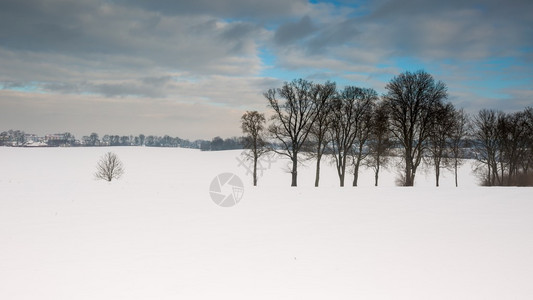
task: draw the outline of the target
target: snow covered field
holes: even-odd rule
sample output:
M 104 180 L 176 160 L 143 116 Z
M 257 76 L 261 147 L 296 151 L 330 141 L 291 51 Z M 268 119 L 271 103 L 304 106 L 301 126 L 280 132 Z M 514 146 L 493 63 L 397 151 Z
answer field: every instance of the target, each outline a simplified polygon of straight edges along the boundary
M 0 299 L 368 299 L 533 299 L 533 188 L 479 188 L 468 164 L 461 169 L 458 189 L 454 187 L 451 173 L 446 172 L 439 189 L 434 187 L 432 172 L 418 174 L 416 188 L 394 187 L 395 172 L 383 172 L 379 187 L 373 187 L 373 173 L 366 169 L 361 173 L 359 187 L 339 188 L 334 168 L 323 162 L 321 188 L 314 188 L 314 163 L 300 169 L 298 188 L 290 188 L 290 174 L 285 172 L 286 160 L 278 159 L 260 178 L 258 187 L 251 187 L 251 178 L 237 160 L 241 151 L 203 152 L 188 149 L 131 147 L 115 148 L 32 148 L 0 148 Z M 234 172 L 244 181 L 244 195 L 240 203 L 230 208 L 219 207 L 211 200 L 209 190 L 212 179 L 222 172 Z M 127 170 L 121 179 L 110 183 L 94 180 L 96 161 L 107 151 L 116 152 Z

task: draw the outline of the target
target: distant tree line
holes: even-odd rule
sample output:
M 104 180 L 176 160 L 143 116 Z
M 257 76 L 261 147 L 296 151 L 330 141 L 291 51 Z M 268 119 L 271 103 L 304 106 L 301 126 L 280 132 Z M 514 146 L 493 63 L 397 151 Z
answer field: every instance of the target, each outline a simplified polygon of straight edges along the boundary
M 218 136 L 209 141 L 201 141 L 200 148 L 203 151 L 217 151 L 228 150 L 243 149 L 243 137 L 236 137 L 228 138 L 224 139 Z
M 48 146 L 52 147 L 67 146 L 71 147 L 78 146 L 94 147 L 99 146 L 137 146 L 160 147 L 175 147 L 199 149 L 203 151 L 213 151 L 239 149 L 243 148 L 243 137 L 235 137 L 223 139 L 218 136 L 210 140 L 204 140 L 200 139 L 192 141 L 167 135 L 161 136 L 150 135 L 146 136 L 143 134 L 136 136 L 131 135 L 125 136 L 106 134 L 101 137 L 96 133 L 92 133 L 87 136 L 83 136 L 81 140 L 77 140 L 74 135 L 68 132 L 57 134 L 50 134 L 43 137 L 39 137 L 33 134 L 28 134 L 23 131 L 17 130 L 11 130 L 0 133 L 0 146 L 13 146 L 17 147 L 32 146 Z
M 482 110 L 472 118 L 448 101 L 447 85 L 421 69 L 415 72 L 405 72 L 393 78 L 385 87 L 386 92 L 380 97 L 374 89 L 347 85 L 340 91 L 334 82 L 318 84 L 302 79 L 286 82 L 279 88 L 269 89 L 264 95 L 272 114 L 269 125 L 263 114 L 256 111 L 245 113 L 241 119 L 241 127 L 247 141 L 246 147 L 253 153 L 270 150 L 290 159 L 291 186 L 297 186 L 298 164 L 311 157 L 316 160 L 315 186 L 319 186 L 321 158 L 325 156 L 333 162 L 336 168 L 340 186 L 344 186 L 347 173 L 353 174 L 352 186 L 357 186 L 360 166 L 373 168 L 377 187 L 381 168 L 390 164 L 390 156 L 401 157 L 401 165 L 394 166 L 399 170 L 397 185 L 413 186 L 420 166 L 424 164 L 433 168 L 435 177 L 435 185 L 439 186 L 441 170 L 446 169 L 452 170 L 455 176 L 455 184 L 458 185 L 458 168 L 466 158 L 474 158 L 478 162 L 476 171 L 481 175 L 483 185 L 533 185 L 533 108 L 526 108 L 523 112 L 507 113 L 491 110 Z M 252 157 L 255 163 L 258 157 L 255 153 Z
M 24 131 L 16 130 L 8 130 L 10 131 L 5 131 L 1 133 L 0 134 L 0 144 L 1 146 L 8 145 L 15 146 L 19 146 L 24 144 L 26 139 Z

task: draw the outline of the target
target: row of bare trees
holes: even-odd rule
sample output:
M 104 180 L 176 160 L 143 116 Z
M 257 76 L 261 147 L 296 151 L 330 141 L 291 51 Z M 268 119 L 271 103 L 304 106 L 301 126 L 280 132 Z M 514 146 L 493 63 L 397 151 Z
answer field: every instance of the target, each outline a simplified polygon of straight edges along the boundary
M 506 113 L 499 111 L 484 109 L 479 112 L 473 119 L 474 131 L 473 129 L 474 152 L 474 156 L 478 163 L 478 170 L 482 176 L 482 184 L 487 186 L 504 185 L 533 185 L 533 174 L 530 173 L 533 166 L 533 108 L 529 107 L 523 111 L 511 113 Z
M 352 186 L 357 186 L 360 166 L 365 166 L 374 170 L 376 187 L 378 185 L 380 169 L 387 164 L 391 155 L 401 156 L 399 185 L 413 186 L 417 172 L 421 164 L 431 165 L 435 174 L 435 183 L 438 187 L 442 168 L 454 170 L 455 184 L 458 185 L 458 167 L 474 145 L 478 160 L 488 168 L 487 181 L 490 185 L 509 183 L 521 172 L 526 172 L 531 162 L 531 144 L 526 137 L 532 135 L 531 131 L 525 131 L 533 109 L 510 115 L 482 110 L 472 125 L 467 114 L 446 101 L 448 97 L 447 86 L 424 71 L 403 73 L 393 78 L 385 87 L 386 93 L 380 97 L 374 89 L 351 86 L 346 86 L 340 91 L 333 82 L 318 84 L 302 79 L 284 83 L 282 87 L 270 89 L 264 94 L 272 111 L 271 123 L 267 127 L 265 115 L 255 111 L 245 113 L 242 118 L 242 128 L 246 138 L 245 148 L 252 149 L 254 163 L 268 149 L 291 159 L 291 186 L 297 186 L 298 164 L 303 159 L 313 157 L 316 161 L 315 187 L 319 185 L 321 161 L 325 154 L 332 159 L 336 168 L 340 186 L 344 186 L 347 173 L 353 174 Z M 267 140 L 276 145 L 269 148 Z M 254 171 L 254 185 L 258 182 Z M 510 124 L 522 124 L 517 127 Z

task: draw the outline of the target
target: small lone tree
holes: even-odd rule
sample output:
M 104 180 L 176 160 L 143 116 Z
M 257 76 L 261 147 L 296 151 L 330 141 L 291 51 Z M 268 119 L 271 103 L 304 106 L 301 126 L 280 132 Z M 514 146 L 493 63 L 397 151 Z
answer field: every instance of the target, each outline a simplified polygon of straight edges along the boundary
M 263 135 L 264 125 L 266 120 L 264 114 L 260 113 L 256 111 L 247 111 L 241 118 L 241 126 L 243 133 L 247 135 L 244 139 L 244 147 L 250 150 L 250 155 L 253 159 L 253 185 L 256 186 L 257 184 L 257 163 L 260 156 L 266 152 L 265 146 L 266 144 L 264 140 Z
M 104 156 L 101 157 L 97 164 L 97 170 L 94 176 L 98 179 L 102 179 L 110 182 L 113 179 L 117 179 L 121 177 L 124 172 L 124 168 L 122 163 L 116 154 L 111 152 L 107 152 Z

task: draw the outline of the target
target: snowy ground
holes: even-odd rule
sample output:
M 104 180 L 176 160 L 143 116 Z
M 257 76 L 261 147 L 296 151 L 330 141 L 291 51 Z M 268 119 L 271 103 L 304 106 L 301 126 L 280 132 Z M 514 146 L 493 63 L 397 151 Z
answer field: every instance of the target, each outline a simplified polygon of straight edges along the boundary
M 467 164 L 461 169 L 460 188 L 454 188 L 452 175 L 447 173 L 439 188 L 434 187 L 432 174 L 418 174 L 416 188 L 394 187 L 395 172 L 383 172 L 379 187 L 374 188 L 372 173 L 366 169 L 361 175 L 359 187 L 338 188 L 334 168 L 324 163 L 321 188 L 313 188 L 314 164 L 300 168 L 299 188 L 290 188 L 290 175 L 284 171 L 287 161 L 279 160 L 266 170 L 255 188 L 250 185 L 251 178 L 237 161 L 240 151 L 210 152 L 182 149 L 130 147 L 118 148 L 0 148 L 0 299 L 356 299 L 533 299 L 533 188 L 478 188 Z M 220 208 L 211 201 L 209 190 L 212 179 L 222 172 L 233 172 L 244 180 L 244 197 L 235 207 Z M 97 159 L 107 151 L 116 152 L 126 167 L 125 177 L 111 183 L 93 180 Z

